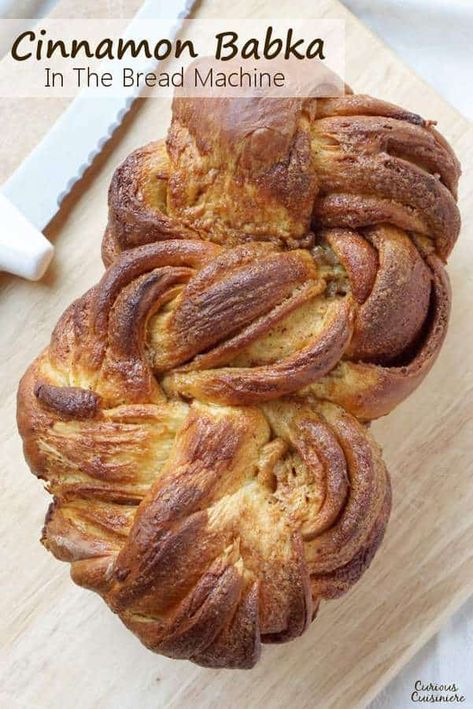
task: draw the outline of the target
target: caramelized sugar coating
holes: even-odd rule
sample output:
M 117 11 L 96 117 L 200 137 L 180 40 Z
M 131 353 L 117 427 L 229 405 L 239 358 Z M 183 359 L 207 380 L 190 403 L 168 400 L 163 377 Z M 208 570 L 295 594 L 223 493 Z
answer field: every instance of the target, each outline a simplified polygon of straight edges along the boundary
M 282 642 L 300 635 L 314 618 L 320 601 L 341 595 L 363 574 L 381 541 L 390 511 L 390 483 L 380 452 L 365 424 L 390 411 L 417 386 L 431 367 L 444 340 L 451 296 L 444 263 L 457 238 L 460 223 L 455 199 L 460 166 L 449 147 L 428 121 L 397 107 L 365 96 L 318 100 L 175 100 L 167 143 L 155 142 L 133 153 L 115 173 L 110 189 L 110 215 L 102 251 L 108 268 L 99 284 L 70 306 L 56 326 L 50 345 L 27 370 L 19 389 L 18 421 L 28 463 L 54 496 L 43 533 L 43 543 L 57 558 L 70 562 L 74 581 L 98 592 L 148 648 L 169 656 L 189 659 L 204 666 L 248 668 L 257 662 L 262 642 Z

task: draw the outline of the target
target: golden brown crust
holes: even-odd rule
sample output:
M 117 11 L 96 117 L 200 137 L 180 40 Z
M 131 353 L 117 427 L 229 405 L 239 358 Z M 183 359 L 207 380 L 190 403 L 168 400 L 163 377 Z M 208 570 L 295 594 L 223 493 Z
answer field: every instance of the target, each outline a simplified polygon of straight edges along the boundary
M 120 252 L 143 244 L 165 239 L 175 239 L 193 235 L 192 231 L 186 230 L 183 224 L 167 213 L 167 185 L 169 177 L 169 162 L 164 141 L 156 141 L 131 153 L 114 173 L 109 190 L 109 221 L 102 247 L 102 257 L 108 266 Z
M 283 243 L 303 238 L 309 229 L 312 209 L 318 186 L 310 144 L 310 124 L 304 104 L 300 99 L 263 99 L 253 98 L 242 101 L 224 98 L 208 100 L 205 112 L 199 99 L 176 99 L 173 103 L 173 119 L 167 140 L 167 146 L 171 167 L 168 189 L 168 209 L 184 223 L 201 232 L 210 232 L 212 239 L 227 244 L 238 243 L 245 239 L 257 239 Z
M 387 414 L 413 392 L 433 366 L 446 336 L 450 310 L 451 292 L 447 274 L 440 260 L 433 255 L 426 258 L 426 263 L 430 267 L 432 280 L 432 290 L 429 308 L 421 335 L 410 351 L 389 367 L 370 362 L 342 361 L 323 379 L 313 384 L 303 393 L 308 394 L 311 390 L 316 397 L 336 402 L 362 420 L 368 421 Z
M 390 482 L 379 449 L 363 423 L 389 412 L 417 386 L 435 362 L 449 323 L 450 291 L 444 264 L 458 235 L 459 219 L 455 199 L 460 166 L 450 148 L 427 121 L 400 108 L 366 96 L 350 95 L 333 100 L 175 100 L 168 139 L 135 151 L 115 173 L 109 193 L 109 219 L 102 256 L 109 267 L 98 284 L 69 307 L 56 326 L 50 344 L 24 375 L 18 392 L 18 424 L 29 466 L 54 496 L 43 530 L 43 543 L 58 558 L 69 562 L 74 581 L 99 593 L 147 647 L 170 657 L 185 658 L 207 667 L 252 668 L 264 643 L 287 641 L 305 632 L 321 601 L 345 593 L 368 566 L 383 537 L 391 506 Z
M 45 525 L 43 543 L 59 558 L 71 562 L 74 581 L 98 592 L 151 649 L 211 666 L 251 667 L 257 659 L 261 642 L 284 642 L 304 632 L 321 598 L 339 595 L 361 574 L 382 536 L 388 514 L 389 480 L 376 446 L 364 427 L 331 403 L 312 404 L 283 396 L 300 387 L 301 380 L 290 375 L 291 366 L 304 372 L 304 381 L 324 374 L 327 354 L 336 362 L 351 330 L 351 305 L 346 298 L 334 303 L 306 351 L 289 356 L 280 377 L 277 364 L 258 371 L 259 383 L 249 387 L 249 398 L 260 405 L 247 405 L 248 393 L 243 392 L 231 407 L 167 396 L 160 386 L 175 366 L 270 314 L 273 324 L 292 311 L 279 307 L 296 295 L 296 306 L 320 299 L 324 286 L 315 262 L 306 251 L 286 252 L 264 244 L 223 250 L 213 244 L 183 240 L 153 243 L 121 256 L 93 289 L 69 308 L 56 328 L 50 347 L 30 368 L 20 384 L 18 422 L 30 466 L 56 496 Z M 301 287 L 308 292 L 304 300 L 297 300 Z M 267 273 L 277 287 L 267 288 Z M 321 562 L 327 548 L 328 568 Z
M 357 229 L 367 226 L 388 223 L 427 238 L 438 255 L 445 261 L 457 239 L 461 220 L 455 203 L 460 169 L 456 156 L 431 122 L 391 104 L 364 95 L 349 95 L 335 99 L 206 99 L 204 111 L 200 99 L 174 99 L 173 119 L 166 143 L 156 142 L 135 151 L 115 173 L 109 195 L 110 215 L 104 245 L 106 264 L 120 250 L 161 238 L 203 238 L 230 245 L 256 239 L 291 246 L 306 246 L 311 219 L 314 227 L 345 227 Z

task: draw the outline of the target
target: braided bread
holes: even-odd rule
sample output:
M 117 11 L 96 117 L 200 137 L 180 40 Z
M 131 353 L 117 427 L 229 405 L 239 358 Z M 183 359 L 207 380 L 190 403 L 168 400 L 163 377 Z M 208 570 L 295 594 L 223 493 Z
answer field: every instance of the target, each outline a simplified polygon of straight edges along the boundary
M 29 368 L 19 388 L 18 421 L 29 466 L 55 496 L 46 518 L 42 542 L 57 558 L 70 562 L 73 581 L 98 593 L 150 650 L 210 667 L 250 668 L 257 662 L 262 642 L 283 642 L 300 635 L 315 616 L 320 600 L 340 596 L 363 574 L 382 539 L 391 506 L 390 482 L 378 447 L 368 430 L 368 422 L 389 412 L 415 388 L 430 369 L 442 345 L 448 322 L 450 294 L 444 263 L 457 238 L 460 222 L 455 200 L 460 167 L 452 151 L 428 121 L 392 105 L 365 96 L 350 95 L 334 99 L 175 99 L 167 142 L 156 142 L 136 151 L 116 170 L 109 192 L 109 220 L 103 244 L 103 258 L 108 267 L 100 282 L 67 309 L 55 329 L 49 346 Z

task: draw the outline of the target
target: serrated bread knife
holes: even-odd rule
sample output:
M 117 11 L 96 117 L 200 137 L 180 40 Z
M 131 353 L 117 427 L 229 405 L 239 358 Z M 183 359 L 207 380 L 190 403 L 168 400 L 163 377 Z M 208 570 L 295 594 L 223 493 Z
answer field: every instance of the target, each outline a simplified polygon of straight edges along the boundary
M 112 97 L 98 97 L 87 91 L 82 92 L 75 98 L 41 141 L 5 183 L 0 192 L 0 269 L 30 280 L 38 280 L 43 276 L 53 256 L 54 247 L 41 233 L 57 211 L 62 200 L 80 178 L 110 138 L 139 94 L 141 89 L 130 89 L 130 93 Z M 170 21 L 169 39 L 173 39 L 177 33 L 182 21 L 191 11 L 194 0 L 172 0 L 165 3 L 154 0 L 146 0 L 132 21 L 129 31 L 135 21 L 162 19 Z M 51 156 L 61 156 L 54 160 L 54 170 L 51 169 Z M 149 69 L 149 60 L 145 60 L 142 70 Z

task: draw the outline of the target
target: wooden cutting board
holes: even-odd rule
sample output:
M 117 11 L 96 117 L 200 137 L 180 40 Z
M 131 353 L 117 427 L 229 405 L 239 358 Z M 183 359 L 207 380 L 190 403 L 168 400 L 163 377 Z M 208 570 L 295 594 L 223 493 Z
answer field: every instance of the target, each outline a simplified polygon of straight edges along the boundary
M 77 708 L 209 708 L 350 707 L 366 705 L 473 590 L 472 465 L 472 332 L 471 297 L 473 267 L 472 238 L 473 202 L 472 175 L 473 131 L 469 124 L 406 67 L 335 0 L 318 2 L 281 0 L 276 14 L 345 18 L 347 33 L 347 80 L 358 91 L 378 95 L 438 121 L 440 129 L 453 144 L 465 167 L 460 194 L 464 228 L 449 266 L 455 299 L 449 334 L 437 364 L 420 389 L 392 414 L 372 426 L 393 477 L 394 509 L 385 541 L 369 571 L 350 593 L 338 601 L 324 604 L 317 620 L 303 637 L 285 646 L 265 648 L 260 664 L 251 672 L 213 671 L 159 657 L 147 651 L 121 624 L 98 597 L 71 584 L 67 565 L 57 562 L 37 542 L 49 498 L 24 464 L 14 419 L 17 380 L 29 362 L 48 341 L 51 329 L 67 304 L 97 280 L 101 273 L 100 242 L 106 219 L 106 194 L 112 171 L 130 150 L 165 133 L 169 119 L 169 100 L 147 100 L 137 105 L 109 146 L 70 197 L 47 232 L 58 248 L 54 264 L 43 282 L 34 285 L 5 275 L 1 277 L 0 323 L 2 358 L 0 413 L 2 503 L 0 521 L 2 547 L 0 598 L 3 654 L 0 681 L 0 705 L 7 708 L 70 709 Z M 269 17 L 277 11 L 269 0 L 235 0 L 231 3 L 206 0 L 197 5 L 198 16 Z M 31 118 L 37 135 L 46 129 L 48 113 L 39 111 Z M 18 134 L 27 129 L 18 107 L 17 119 L 9 123 Z

